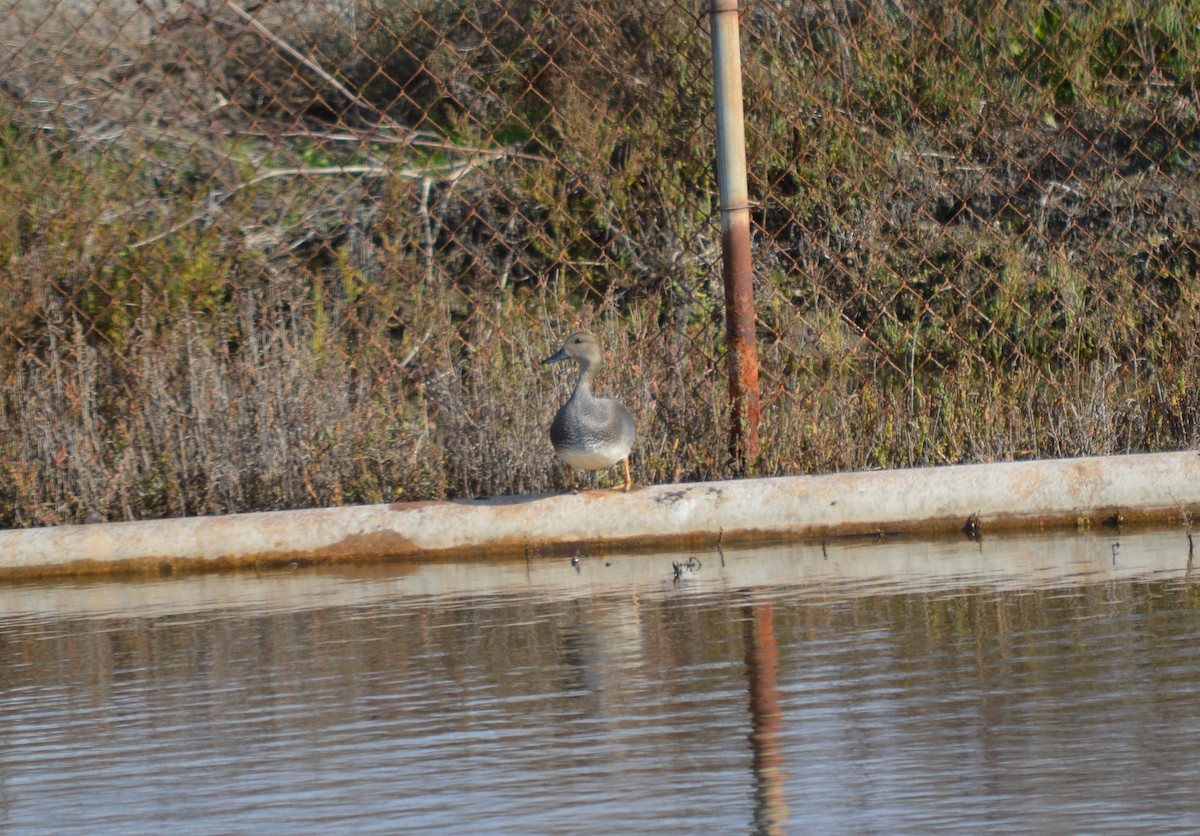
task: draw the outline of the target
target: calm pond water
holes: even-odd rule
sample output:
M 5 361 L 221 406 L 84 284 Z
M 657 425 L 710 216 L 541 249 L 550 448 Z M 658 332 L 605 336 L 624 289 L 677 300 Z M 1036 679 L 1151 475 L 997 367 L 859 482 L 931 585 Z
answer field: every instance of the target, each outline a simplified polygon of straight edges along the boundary
M 880 542 L 846 541 L 697 554 L 418 565 L 117 582 L 0 586 L 0 831 L 7 833 L 270 833 L 321 832 L 678 833 L 1176 832 L 1200 829 L 1200 590 L 1189 567 L 1187 538 L 1178 530 L 1136 534 L 1097 532 L 1050 538 Z

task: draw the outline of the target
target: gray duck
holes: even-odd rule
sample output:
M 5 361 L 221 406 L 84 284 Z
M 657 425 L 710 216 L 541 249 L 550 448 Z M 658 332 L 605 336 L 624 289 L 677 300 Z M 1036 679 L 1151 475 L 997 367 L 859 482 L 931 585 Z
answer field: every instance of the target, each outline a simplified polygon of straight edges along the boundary
M 597 397 L 591 391 L 592 372 L 602 362 L 603 352 L 596 337 L 586 332 L 578 332 L 568 337 L 559 351 L 543 361 L 543 365 L 570 359 L 576 362 L 579 372 L 575 387 L 569 399 L 557 412 L 550 428 L 551 442 L 559 458 L 569 466 L 589 470 L 600 470 L 622 463 L 625 477 L 624 491 L 629 491 L 632 486 L 628 458 L 637 438 L 634 420 L 627 408 L 617 400 Z

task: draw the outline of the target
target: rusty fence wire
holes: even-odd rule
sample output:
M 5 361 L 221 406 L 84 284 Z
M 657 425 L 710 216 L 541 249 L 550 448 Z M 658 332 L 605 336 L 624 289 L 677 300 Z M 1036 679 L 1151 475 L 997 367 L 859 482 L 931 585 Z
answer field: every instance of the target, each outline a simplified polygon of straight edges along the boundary
M 585 326 L 599 334 L 609 354 L 599 387 L 629 403 L 640 425 L 633 470 L 642 483 L 745 473 L 730 460 L 707 12 L 699 0 L 650 0 L 634 4 L 517 0 L 0 0 L 0 525 L 19 525 L 547 490 L 562 484 L 545 429 L 571 382 L 538 365 L 568 331 Z M 1014 0 L 1010 3 L 762 0 L 742 3 L 742 41 L 762 396 L 762 451 L 749 473 L 792 473 L 1196 447 L 1200 442 L 1200 97 L 1200 1 Z

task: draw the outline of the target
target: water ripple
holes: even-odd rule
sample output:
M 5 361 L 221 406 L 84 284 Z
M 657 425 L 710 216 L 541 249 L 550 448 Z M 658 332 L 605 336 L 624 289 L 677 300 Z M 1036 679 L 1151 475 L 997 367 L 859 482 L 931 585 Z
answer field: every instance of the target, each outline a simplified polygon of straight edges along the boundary
M 0 829 L 7 833 L 187 832 L 666 832 L 1162 832 L 1200 829 L 1190 782 L 1200 767 L 1200 593 L 1179 558 L 1175 532 L 1153 539 L 1123 536 L 1119 562 L 1103 537 L 973 543 L 803 545 L 704 557 L 694 576 L 675 582 L 670 567 L 687 556 L 631 557 L 455 567 L 404 567 L 395 573 L 309 572 L 120 584 L 0 587 Z

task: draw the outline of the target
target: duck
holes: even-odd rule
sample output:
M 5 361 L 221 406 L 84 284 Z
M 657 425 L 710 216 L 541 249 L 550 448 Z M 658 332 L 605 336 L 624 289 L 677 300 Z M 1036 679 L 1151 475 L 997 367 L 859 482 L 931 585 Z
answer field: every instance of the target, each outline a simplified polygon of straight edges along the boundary
M 550 439 L 558 458 L 571 467 L 587 470 L 600 470 L 622 464 L 624 473 L 624 491 L 628 492 L 632 487 L 628 457 L 637 439 L 634 418 L 627 408 L 616 399 L 596 397 L 591 388 L 593 371 L 601 364 L 604 355 L 599 340 L 590 333 L 582 331 L 570 335 L 556 353 L 541 362 L 546 365 L 572 359 L 578 366 L 578 378 L 570 397 L 557 412 L 550 427 Z

